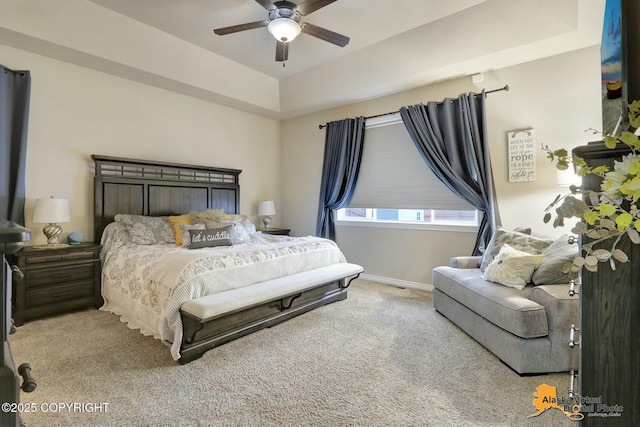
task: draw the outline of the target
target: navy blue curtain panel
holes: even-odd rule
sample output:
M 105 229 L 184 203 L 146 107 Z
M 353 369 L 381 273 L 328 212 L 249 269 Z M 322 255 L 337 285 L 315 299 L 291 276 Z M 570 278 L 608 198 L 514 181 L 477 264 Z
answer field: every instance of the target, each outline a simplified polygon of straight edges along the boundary
M 26 154 L 31 77 L 29 71 L 14 71 L 0 65 L 0 217 L 24 226 L 25 184 Z
M 456 99 L 446 99 L 442 102 L 432 102 L 400 108 L 402 119 L 415 145 L 423 159 L 436 176 L 454 193 L 482 212 L 480 228 L 472 255 L 480 255 L 489 242 L 496 227 L 501 225 L 495 193 L 486 127 L 485 92 L 479 94 L 462 94 Z
M 362 156 L 365 126 L 365 117 L 359 117 L 329 122 L 326 129 L 324 158 L 319 201 L 316 235 L 335 240 L 335 224 L 334 211 L 347 206 L 354 192 Z

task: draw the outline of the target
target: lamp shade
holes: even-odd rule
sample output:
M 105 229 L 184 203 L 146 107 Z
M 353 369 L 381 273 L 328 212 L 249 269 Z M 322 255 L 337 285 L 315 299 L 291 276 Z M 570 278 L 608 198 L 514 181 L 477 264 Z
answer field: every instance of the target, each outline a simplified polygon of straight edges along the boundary
M 53 198 L 41 199 L 36 199 L 33 216 L 33 223 L 61 223 L 70 221 L 70 213 L 68 199 L 58 199 L 51 197 Z
M 556 170 L 557 176 L 557 180 L 558 186 L 567 187 L 573 185 L 580 186 L 582 182 L 582 177 L 581 177 L 575 173 L 574 169 L 571 167 L 565 170 Z
M 258 215 L 261 216 L 267 216 L 274 215 L 276 214 L 274 201 L 261 201 L 259 204 L 258 211 Z
M 279 41 L 286 42 L 290 42 L 296 38 L 300 34 L 301 30 L 300 25 L 295 21 L 291 19 L 287 18 L 277 18 L 268 23 L 268 31 Z

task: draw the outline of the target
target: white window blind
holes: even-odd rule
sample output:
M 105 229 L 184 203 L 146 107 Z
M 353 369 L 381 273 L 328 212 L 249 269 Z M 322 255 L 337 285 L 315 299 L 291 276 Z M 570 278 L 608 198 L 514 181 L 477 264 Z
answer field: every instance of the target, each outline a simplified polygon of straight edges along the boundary
M 400 118 L 389 124 L 367 128 L 365 132 L 364 146 L 360 170 L 353 196 L 348 206 L 353 208 L 429 209 L 446 210 L 475 210 L 475 208 L 453 193 L 432 173 L 417 150 Z

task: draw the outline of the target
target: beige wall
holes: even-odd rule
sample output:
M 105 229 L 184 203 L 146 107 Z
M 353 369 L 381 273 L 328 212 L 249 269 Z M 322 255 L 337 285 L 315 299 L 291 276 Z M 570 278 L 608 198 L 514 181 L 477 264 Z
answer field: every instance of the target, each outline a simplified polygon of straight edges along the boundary
M 73 230 L 80 231 L 90 241 L 93 237 L 93 164 L 89 155 L 96 154 L 242 169 L 240 177 L 241 193 L 241 212 L 256 220 L 258 200 L 269 198 L 276 201 L 276 206 L 280 208 L 281 126 L 279 122 L 99 72 L 0 45 L 0 62 L 9 68 L 31 70 L 32 79 L 27 160 L 26 193 L 26 225 L 33 230 L 33 243 L 45 243 L 41 230 L 42 224 L 31 223 L 34 199 L 52 195 L 70 200 L 71 222 L 62 225 L 66 234 Z M 275 216 L 273 225 L 278 225 L 281 217 Z
M 509 84 L 512 90 L 489 95 L 487 105 L 490 146 L 503 226 L 527 225 L 544 234 L 558 234 L 562 232 L 542 223 L 543 209 L 561 189 L 556 185 L 556 173 L 542 151 L 538 152 L 537 181 L 529 183 L 509 183 L 507 177 L 507 132 L 531 127 L 535 129 L 538 141 L 554 148 L 572 148 L 594 138 L 585 129 L 600 126 L 601 118 L 599 71 L 600 55 L 598 46 L 517 66 L 485 72 L 482 86 L 473 85 L 467 76 L 397 94 L 280 122 L 11 48 L 0 46 L 0 62 L 13 69 L 29 69 L 33 73 L 27 169 L 27 225 L 34 230 L 34 243 L 44 242 L 40 224 L 32 224 L 31 218 L 34 199 L 54 194 L 71 200 L 72 222 L 64 225 L 65 233 L 76 229 L 92 240 L 93 173 L 90 155 L 94 153 L 116 156 L 219 166 L 241 169 L 242 212 L 256 220 L 257 202 L 266 198 L 275 200 L 278 213 L 273 224 L 292 228 L 294 235 L 314 235 L 325 132 L 317 128 L 320 123 L 360 115 L 372 115 L 395 110 L 404 105 L 443 99 L 463 92 L 497 88 Z M 461 232 L 339 226 L 337 240 L 349 260 L 362 264 L 368 274 L 400 283 L 430 284 L 431 268 L 447 263 L 451 256 L 470 253 L 476 234 Z
M 470 77 L 463 77 L 405 92 L 301 117 L 284 122 L 282 132 L 283 222 L 297 235 L 313 234 L 315 229 L 325 133 L 317 128 L 319 124 L 348 117 L 373 115 L 396 110 L 401 106 L 451 97 L 463 92 L 498 88 L 508 84 L 511 91 L 489 94 L 487 100 L 487 122 L 495 183 L 504 227 L 530 226 L 539 233 L 558 235 L 569 231 L 556 229 L 542 222 L 544 209 L 562 189 L 557 186 L 556 172 L 541 150 L 537 152 L 537 181 L 525 183 L 509 183 L 507 175 L 507 132 L 534 127 L 538 141 L 555 149 L 563 147 L 568 149 L 594 139 L 585 129 L 601 127 L 600 77 L 600 47 L 589 48 L 512 67 L 486 72 L 480 87 L 472 84 Z M 476 236 L 472 233 L 338 226 L 336 239 L 349 260 L 363 265 L 367 274 L 409 284 L 429 284 L 433 267 L 446 264 L 451 256 L 470 254 Z

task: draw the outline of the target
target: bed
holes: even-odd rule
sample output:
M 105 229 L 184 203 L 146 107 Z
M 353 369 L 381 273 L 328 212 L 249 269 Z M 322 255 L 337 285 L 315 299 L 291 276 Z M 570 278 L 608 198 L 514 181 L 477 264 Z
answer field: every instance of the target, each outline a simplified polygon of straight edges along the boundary
M 102 243 L 102 295 L 105 302 L 101 309 L 118 315 L 130 327 L 157 338 L 170 347 L 171 356 L 181 364 L 195 360 L 212 348 L 266 327 L 270 327 L 321 306 L 347 298 L 347 287 L 362 271 L 362 267 L 348 262 L 333 241 L 310 236 L 292 237 L 260 233 L 246 216 L 240 214 L 239 170 L 93 155 L 95 166 L 94 211 L 95 239 Z M 202 220 L 192 221 L 195 213 L 205 216 Z M 224 215 L 218 219 L 206 215 Z M 178 220 L 190 217 L 190 222 Z

